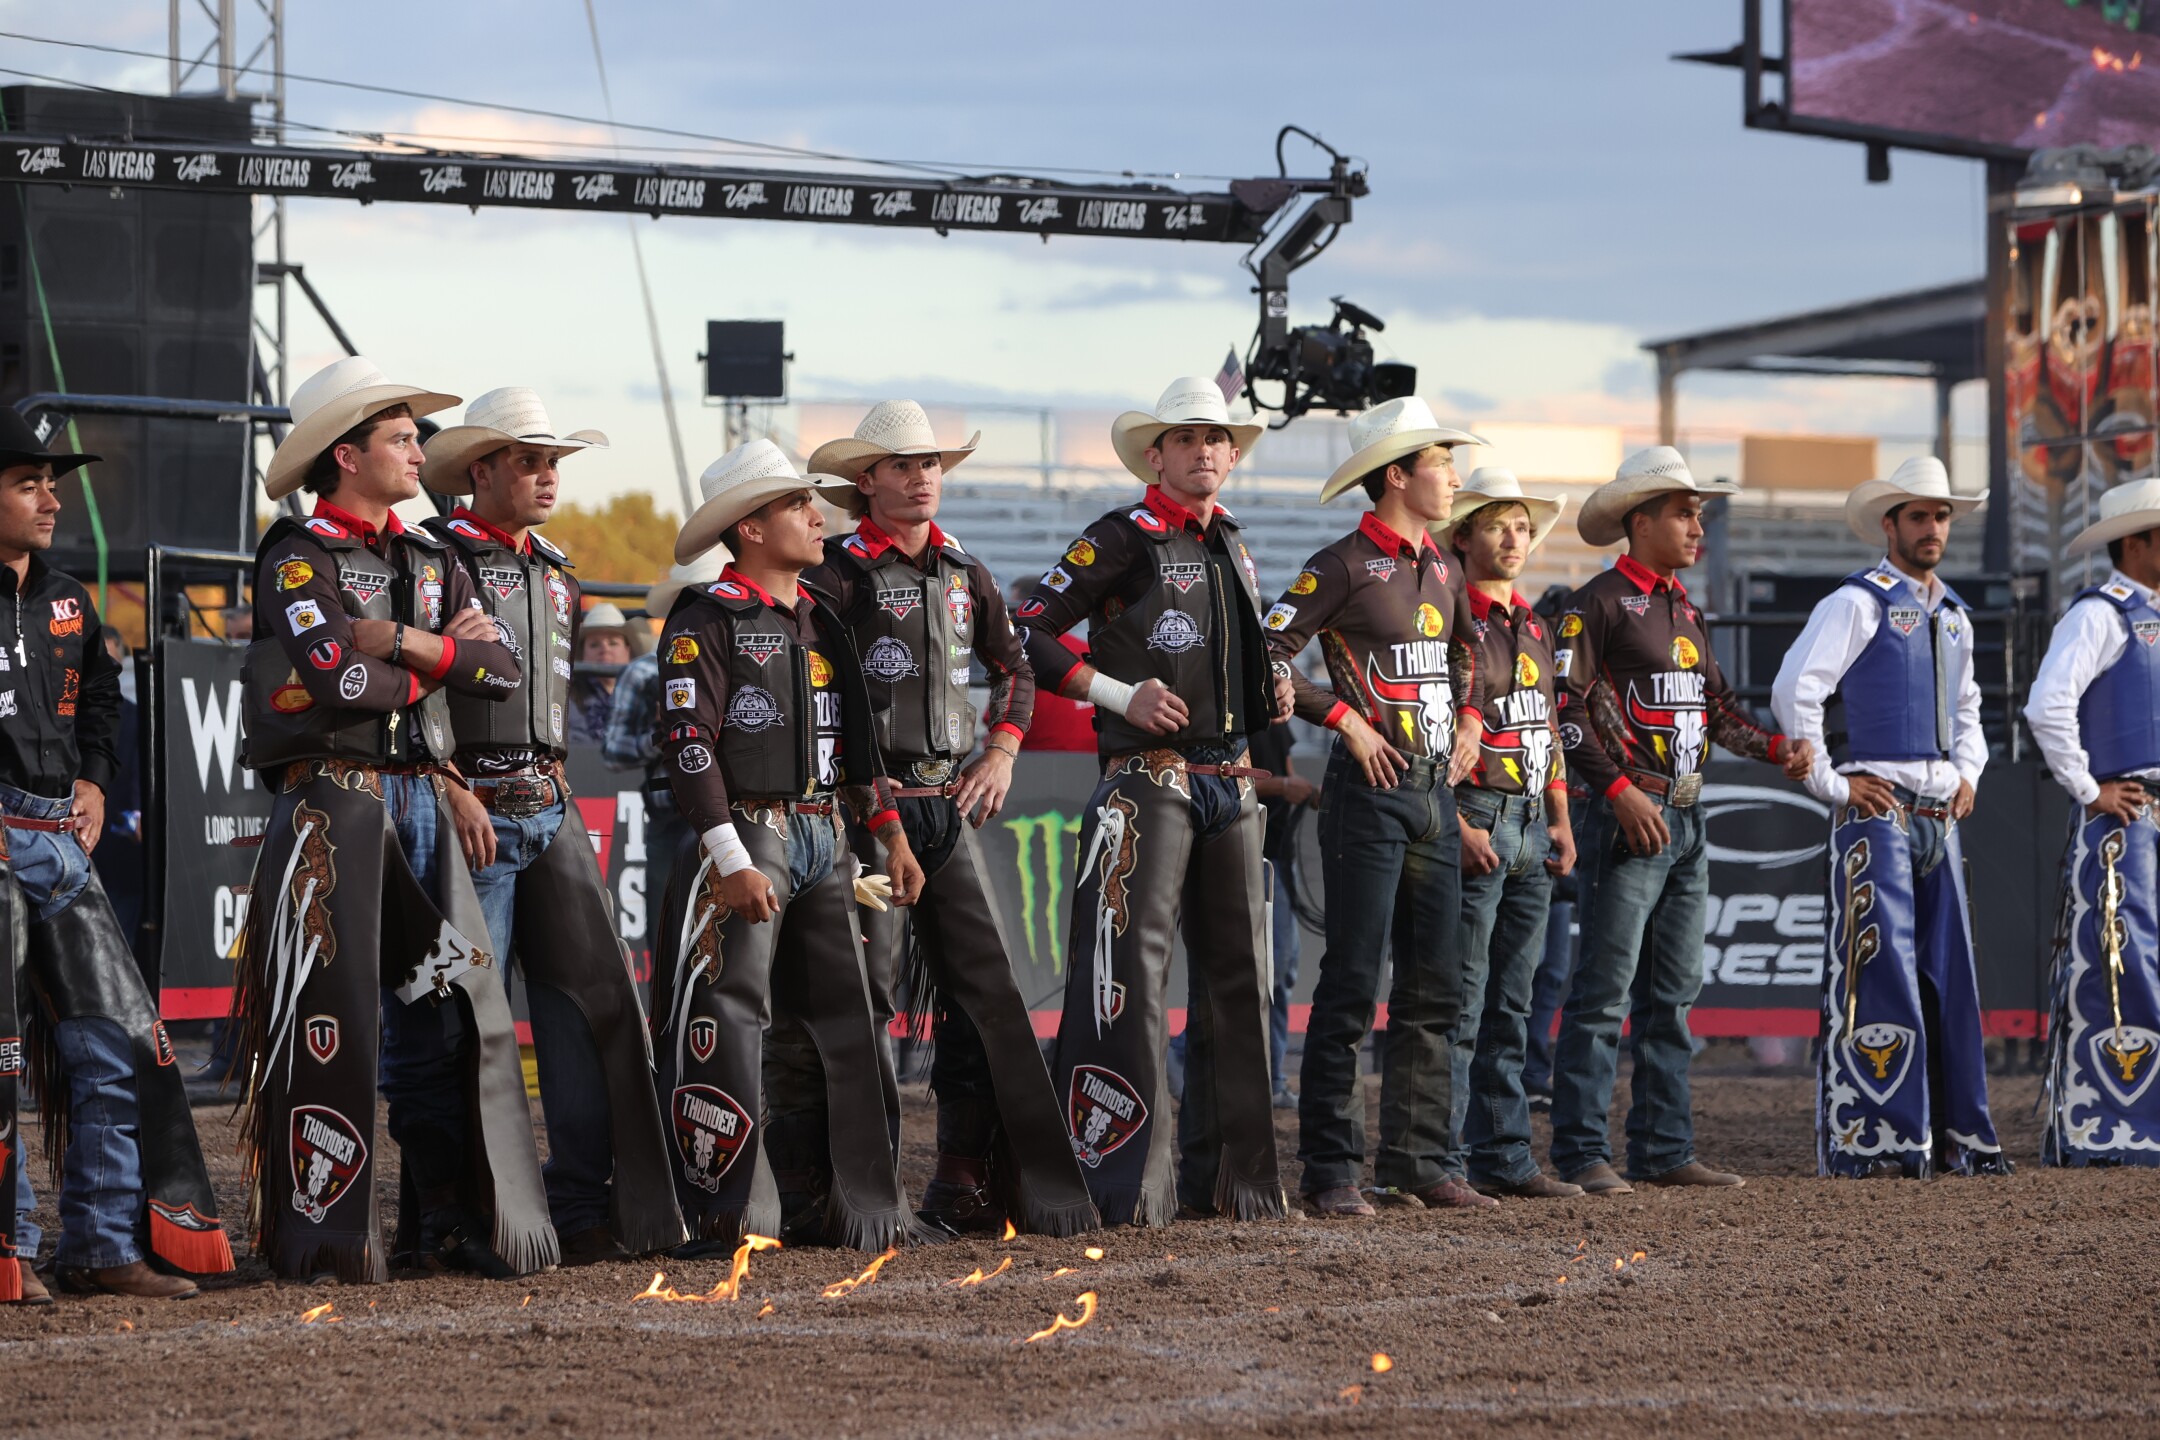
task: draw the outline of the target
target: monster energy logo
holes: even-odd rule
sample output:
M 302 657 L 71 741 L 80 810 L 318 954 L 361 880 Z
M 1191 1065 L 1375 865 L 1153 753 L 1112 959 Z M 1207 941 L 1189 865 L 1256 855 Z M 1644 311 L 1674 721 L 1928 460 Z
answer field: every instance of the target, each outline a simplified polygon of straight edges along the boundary
M 1002 820 L 1002 825 L 1014 835 L 1021 929 L 1030 963 L 1038 967 L 1047 964 L 1052 974 L 1061 977 L 1065 974 L 1066 891 L 1074 863 L 1067 856 L 1067 836 L 1076 843 L 1082 827 L 1080 815 L 1053 811 Z

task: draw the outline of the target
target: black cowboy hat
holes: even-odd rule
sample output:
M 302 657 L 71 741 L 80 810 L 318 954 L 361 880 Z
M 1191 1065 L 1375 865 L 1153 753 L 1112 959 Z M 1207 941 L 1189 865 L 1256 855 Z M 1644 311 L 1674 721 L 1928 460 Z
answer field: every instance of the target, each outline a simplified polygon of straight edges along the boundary
M 35 425 L 11 406 L 0 405 L 0 468 L 24 464 L 49 464 L 55 477 L 89 463 L 99 461 L 101 457 L 89 454 L 49 452 L 45 447 L 46 437 L 59 433 L 65 424 L 64 418 L 51 411 L 40 411 L 40 423 Z

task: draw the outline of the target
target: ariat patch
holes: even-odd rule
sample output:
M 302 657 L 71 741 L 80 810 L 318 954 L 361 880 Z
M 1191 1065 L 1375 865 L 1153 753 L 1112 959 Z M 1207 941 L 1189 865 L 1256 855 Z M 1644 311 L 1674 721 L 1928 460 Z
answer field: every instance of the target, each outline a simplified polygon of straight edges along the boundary
M 1091 1170 L 1099 1167 L 1105 1158 L 1131 1139 L 1147 1121 L 1148 1109 L 1134 1086 L 1118 1073 L 1097 1065 L 1079 1065 L 1073 1070 L 1070 1083 L 1068 1113 L 1071 1141 L 1076 1157 Z
M 686 1181 L 709 1193 L 717 1192 L 726 1173 L 744 1151 L 754 1125 L 749 1114 L 733 1098 L 713 1086 L 687 1085 L 676 1088 L 671 1105 L 672 1126 Z

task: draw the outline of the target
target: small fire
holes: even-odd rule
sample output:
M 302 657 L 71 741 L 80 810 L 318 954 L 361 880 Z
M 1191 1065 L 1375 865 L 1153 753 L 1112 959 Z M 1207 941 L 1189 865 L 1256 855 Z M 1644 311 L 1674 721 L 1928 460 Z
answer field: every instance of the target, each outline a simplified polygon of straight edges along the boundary
M 1565 1285 L 1568 1281 L 1568 1277 L 1564 1275 L 1556 1277 L 1555 1283 L 1559 1285 Z
M 1646 1251 L 1637 1248 L 1629 1257 L 1630 1263 L 1639 1262 L 1646 1258 Z
M 1000 1237 L 1002 1241 L 1010 1241 L 1016 1238 L 1017 1232 L 1014 1223 L 1008 1218 L 1005 1223 L 1003 1233 Z
M 738 1299 L 742 1282 L 748 1271 L 750 1255 L 755 1251 L 780 1248 L 780 1241 L 764 1236 L 746 1235 L 733 1255 L 729 1275 L 716 1283 L 709 1292 L 684 1294 L 664 1284 L 665 1272 L 657 1272 L 646 1290 L 633 1297 L 631 1304 L 648 1299 L 676 1303 L 703 1303 L 732 1302 Z
M 1613 1262 L 1612 1267 L 1615 1272 L 1619 1272 L 1623 1269 L 1626 1262 L 1620 1258 L 1616 1258 Z
M 533 1295 L 527 1295 L 521 1302 L 521 1308 L 528 1307 L 533 1299 Z
M 1090 1246 L 1083 1251 L 1084 1257 L 1092 1261 L 1101 1261 L 1105 1255 L 1105 1251 L 1102 1247 Z
M 1061 1267 L 1051 1272 L 1050 1278 L 1056 1278 L 1076 1272 L 1074 1267 Z
M 1061 1313 L 1054 1316 L 1050 1325 L 1017 1343 L 1028 1344 L 1048 1338 L 1062 1331 L 1078 1329 L 1088 1324 L 1095 1316 L 1098 1296 L 1095 1292 L 1089 1290 L 1076 1298 L 1080 1313 L 1077 1319 L 1069 1319 Z
M 2091 57 L 2096 70 L 2122 72 L 2127 68 L 2125 60 L 2115 53 L 2097 45 L 2092 48 Z
M 115 1333 L 126 1332 L 132 1332 L 135 1328 L 131 1321 L 123 1319 L 117 1328 Z
M 1372 1371 L 1377 1374 L 1383 1374 L 1392 1370 L 1394 1363 L 1391 1357 L 1383 1352 L 1376 1352 L 1371 1357 L 1370 1364 Z
M 1363 1384 L 1353 1384 L 1345 1386 L 1338 1392 L 1337 1399 L 1353 1407 L 1359 1405 L 1362 1399 L 1364 1389 Z
M 860 1287 L 874 1282 L 884 1264 L 897 1256 L 897 1249 L 889 1249 L 870 1263 L 866 1269 L 856 1276 L 844 1279 L 826 1287 L 821 1293 L 823 1298 L 840 1298 Z
M 980 1267 L 975 1268 L 970 1275 L 945 1282 L 947 1286 L 972 1286 L 979 1285 L 987 1279 L 1003 1273 L 1011 1268 L 1013 1259 L 1009 1256 L 1004 1258 L 1000 1265 L 986 1275 Z
M 299 1324 L 313 1324 L 330 1316 L 333 1309 L 334 1302 L 326 1302 L 321 1305 L 305 1311 L 299 1316 Z
M 1281 1306 L 1271 1306 L 1265 1308 L 1264 1313 L 1274 1314 L 1281 1313 Z
M 764 1303 L 759 1312 L 757 1312 L 757 1318 L 763 1318 L 774 1313 L 775 1308 L 773 1302 L 768 1298 Z

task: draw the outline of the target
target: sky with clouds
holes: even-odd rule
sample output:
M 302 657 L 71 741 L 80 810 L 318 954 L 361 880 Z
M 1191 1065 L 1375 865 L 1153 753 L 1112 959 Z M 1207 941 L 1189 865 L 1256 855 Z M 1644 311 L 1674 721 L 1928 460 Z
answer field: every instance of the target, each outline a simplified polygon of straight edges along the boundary
M 1104 0 L 1072 8 L 942 0 L 905 6 L 797 0 L 782 6 L 679 0 L 595 0 L 619 119 L 855 154 L 1013 171 L 1068 166 L 1212 176 L 1271 174 L 1275 130 L 1297 122 L 1368 163 L 1372 189 L 1338 244 L 1294 280 L 1294 319 L 1319 321 L 1338 292 L 1387 318 L 1382 350 L 1420 366 L 1422 391 L 1463 420 L 1654 421 L 1652 374 L 1641 340 L 1977 275 L 1982 267 L 1980 178 L 1975 164 L 1899 153 L 1891 185 L 1866 185 L 1858 147 L 1743 130 L 1737 73 L 1672 62 L 1673 52 L 1725 47 L 1739 36 L 1740 0 L 1662 0 L 1656 5 L 1251 0 L 1243 6 Z M 510 382 L 539 387 L 567 425 L 599 425 L 618 441 L 593 467 L 597 484 L 674 490 L 626 226 L 640 226 L 694 473 L 720 448 L 718 413 L 699 408 L 696 358 L 706 318 L 785 318 L 798 396 L 883 395 L 1118 408 L 1150 402 L 1172 374 L 1210 372 L 1252 333 L 1255 307 L 1236 247 L 998 235 L 904 234 L 809 226 L 293 201 L 289 244 L 366 353 L 400 376 L 468 394 Z M 367 5 L 288 4 L 287 70 L 529 107 L 552 114 L 526 118 L 293 82 L 288 114 L 313 125 L 474 137 L 607 140 L 597 75 L 581 0 L 373 0 Z M 1928 393 L 1915 383 L 1703 379 L 1685 382 L 1683 421 L 1729 429 L 1925 433 Z M 1 29 L 164 52 L 168 6 L 153 0 L 63 6 L 0 0 Z M 164 91 L 165 64 L 0 39 L 1 65 L 107 85 Z M 296 375 L 336 356 L 326 331 L 296 328 Z M 1961 429 L 1980 425 L 1977 394 L 1961 397 Z

